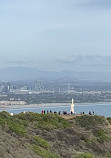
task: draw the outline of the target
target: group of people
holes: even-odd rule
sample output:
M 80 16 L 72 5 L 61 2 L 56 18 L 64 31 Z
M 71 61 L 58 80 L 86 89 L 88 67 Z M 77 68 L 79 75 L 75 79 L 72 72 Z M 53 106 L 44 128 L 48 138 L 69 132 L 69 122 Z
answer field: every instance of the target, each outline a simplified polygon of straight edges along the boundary
M 94 110 L 91 114 L 91 111 L 89 111 L 89 115 L 94 115 Z
M 57 112 L 56 111 L 52 112 L 50 109 L 50 111 L 46 110 L 48 111 L 42 110 L 41 113 L 43 114 L 47 114 L 52 113 L 57 114 Z M 61 111 L 59 111 L 58 114 L 61 115 Z
M 61 111 L 57 112 L 56 111 L 52 112 L 50 109 L 50 111 L 46 110 L 42 110 L 41 113 L 42 114 L 47 114 L 51 113 L 61 115 L 61 114 L 65 115 L 73 115 L 73 114 L 72 110 L 70 113 L 67 113 L 67 111 L 63 111 L 62 114 Z
M 47 110 L 43 110 L 42 109 L 41 114 L 47 114 L 51 113 L 61 115 L 61 111 L 57 112 L 56 111 L 52 112 L 51 109 L 49 112 L 48 110 L 46 111 Z M 75 114 L 71 111 L 70 113 L 67 113 L 67 111 L 63 111 L 63 115 L 72 115 Z M 89 115 L 94 115 L 94 110 L 91 114 L 91 111 L 89 111 Z M 82 112 L 79 114 L 84 115 L 85 115 L 85 112 Z
M 91 111 L 89 111 L 89 115 L 94 115 L 94 110 L 91 114 Z M 86 113 L 84 112 L 79 113 L 82 115 L 83 115 Z

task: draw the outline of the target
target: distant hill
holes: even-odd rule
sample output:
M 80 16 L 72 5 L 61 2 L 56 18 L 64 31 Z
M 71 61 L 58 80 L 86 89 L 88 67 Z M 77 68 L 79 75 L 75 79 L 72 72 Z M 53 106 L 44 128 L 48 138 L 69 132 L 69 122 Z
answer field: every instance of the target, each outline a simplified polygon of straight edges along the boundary
M 107 81 L 111 81 L 111 73 L 109 72 L 82 72 L 66 71 L 57 72 L 53 71 L 41 71 L 37 69 L 25 67 L 10 67 L 6 68 L 0 69 L 0 81 L 9 81 L 26 80 L 36 79 L 45 78 L 54 78 L 52 79 L 59 78 L 64 78 L 66 77 L 75 79 L 84 80 L 94 80 Z

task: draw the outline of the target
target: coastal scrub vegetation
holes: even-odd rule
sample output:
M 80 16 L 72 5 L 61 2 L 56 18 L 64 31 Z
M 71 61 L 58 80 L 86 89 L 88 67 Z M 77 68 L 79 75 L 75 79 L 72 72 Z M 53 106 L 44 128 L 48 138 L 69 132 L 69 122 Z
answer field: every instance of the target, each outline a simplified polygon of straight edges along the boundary
M 108 117 L 107 119 L 109 122 L 111 126 L 111 117 Z
M 22 113 L 18 115 L 18 117 L 19 119 L 28 121 L 29 123 L 31 122 L 35 122 L 33 123 L 35 124 L 36 128 L 39 128 L 47 130 L 51 130 L 60 128 L 62 129 L 67 128 L 71 126 L 69 122 L 69 121 L 66 120 L 59 116 L 60 115 L 54 114 L 56 115 L 52 114 L 47 114 L 43 115 L 45 114 L 40 114 L 29 112 L 30 113 L 26 113 L 25 115 Z
M 34 144 L 47 149 L 50 148 L 50 143 L 44 139 L 39 136 L 35 136 L 33 137 L 34 141 Z
M 0 124 L 4 130 L 8 131 L 6 132 L 11 132 L 11 131 L 16 133 L 17 134 L 21 136 L 25 136 L 26 134 L 25 127 L 26 129 L 27 123 L 25 121 L 18 119 L 20 118 L 10 116 L 9 113 L 8 113 L 4 111 L 0 113 Z
M 82 153 L 80 154 L 79 154 L 73 158 L 97 158 L 90 153 Z
M 51 153 L 51 151 L 49 150 L 47 150 L 38 146 L 35 146 L 34 144 L 33 148 L 34 152 L 43 158 L 61 158 L 55 153 Z
M 89 115 L 79 116 L 69 119 L 65 119 L 60 116 L 56 114 L 39 114 L 30 112 L 17 114 L 13 116 L 4 111 L 0 113 L 0 134 L 1 132 L 0 139 L 0 157 L 5 158 L 9 158 L 14 157 L 19 158 L 24 157 L 35 158 L 111 158 L 111 128 L 110 124 L 111 122 L 111 118 L 106 118 L 102 116 L 96 116 L 98 115 L 91 116 Z
M 89 115 L 84 115 L 80 117 L 78 117 L 80 116 L 76 117 L 76 123 L 82 127 L 83 127 L 87 130 L 92 129 L 90 128 L 94 128 L 99 124 L 103 125 L 107 124 L 106 120 L 104 116 L 98 116 L 96 115 L 92 116 L 94 115 L 88 116 Z

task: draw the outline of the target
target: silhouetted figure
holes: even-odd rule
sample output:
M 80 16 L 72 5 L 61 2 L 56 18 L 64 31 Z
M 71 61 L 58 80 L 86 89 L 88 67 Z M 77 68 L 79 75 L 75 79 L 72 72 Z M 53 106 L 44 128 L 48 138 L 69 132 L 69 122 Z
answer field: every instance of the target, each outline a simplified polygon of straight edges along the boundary
M 57 114 L 56 110 L 55 112 L 54 110 L 54 114 Z
M 60 116 L 61 112 L 60 110 L 58 114 L 59 114 Z
M 62 114 L 67 115 L 67 112 L 65 111 L 62 112 L 64 113 Z
M 71 115 L 73 115 L 73 112 L 71 110 Z
M 84 116 L 84 111 L 83 114 Z
M 94 116 L 94 112 L 93 110 L 93 114 Z
M 51 113 L 52 113 L 51 109 L 50 112 Z
M 91 112 L 89 110 L 89 115 L 91 115 Z
M 44 113 L 45 115 L 45 111 L 44 109 Z

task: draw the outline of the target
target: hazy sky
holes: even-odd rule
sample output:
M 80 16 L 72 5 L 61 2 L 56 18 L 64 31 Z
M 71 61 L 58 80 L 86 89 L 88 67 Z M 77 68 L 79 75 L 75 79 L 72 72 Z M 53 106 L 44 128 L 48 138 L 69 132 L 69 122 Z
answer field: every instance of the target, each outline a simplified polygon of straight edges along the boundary
M 111 69 L 111 0 L 17 0 L 0 0 L 0 68 L 6 67 L 19 66 L 25 66 L 37 68 L 41 70 L 54 70 L 58 71 L 65 70 L 75 70 L 80 71 L 97 70 L 105 71 Z

